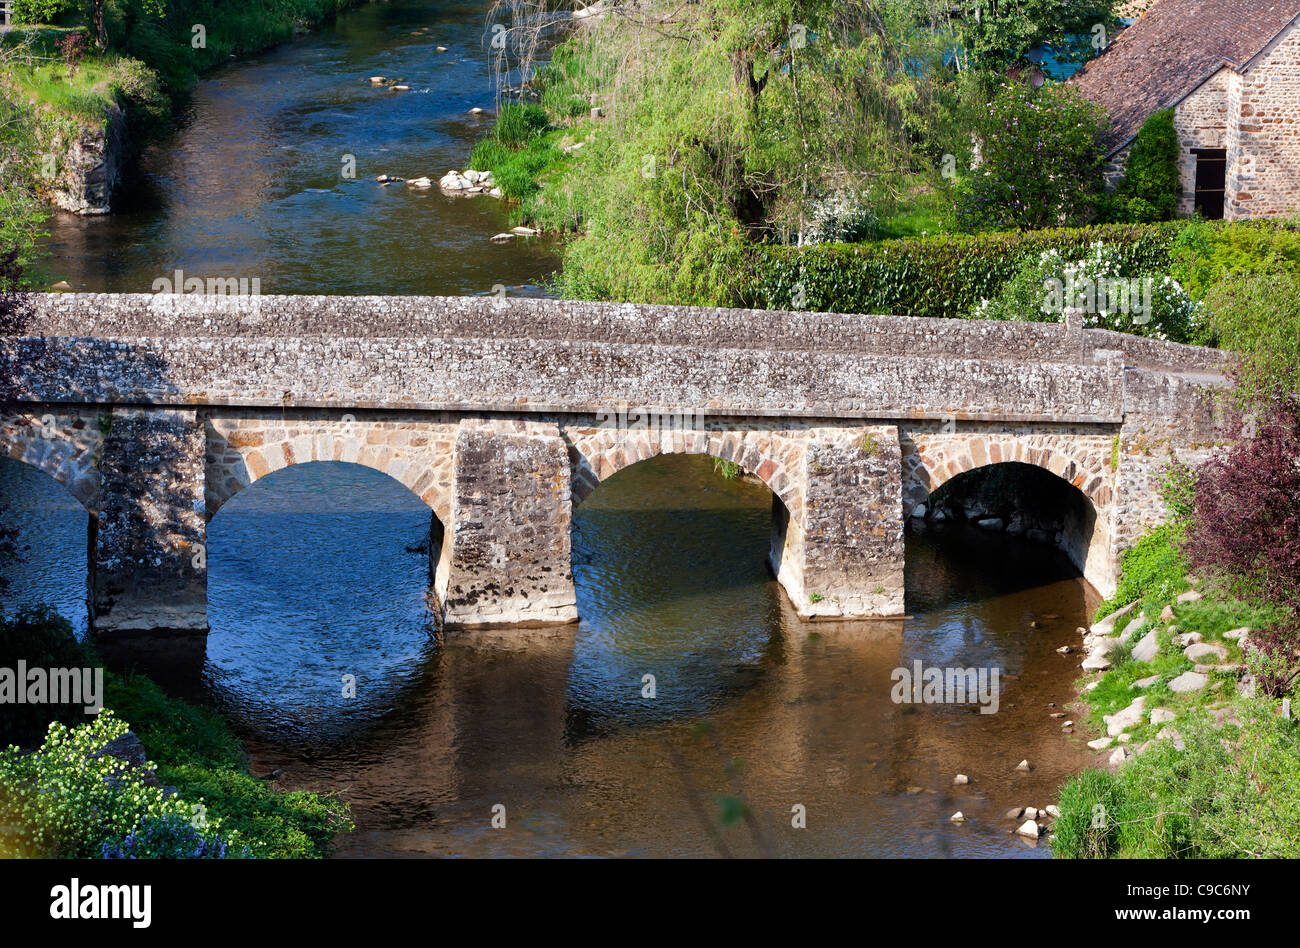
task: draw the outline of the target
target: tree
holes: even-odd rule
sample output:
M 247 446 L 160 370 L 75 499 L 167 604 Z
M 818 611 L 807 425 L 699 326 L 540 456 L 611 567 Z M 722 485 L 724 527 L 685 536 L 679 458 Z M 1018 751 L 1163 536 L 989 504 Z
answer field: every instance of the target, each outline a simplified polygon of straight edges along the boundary
M 1068 85 L 1050 84 L 1038 90 L 1018 81 L 1005 81 L 988 107 L 978 135 L 982 160 L 966 182 L 958 184 L 957 218 L 967 230 L 986 228 L 1036 228 L 1082 224 L 1089 218 L 1102 187 L 1101 167 L 1106 153 L 1101 139 L 1108 120 L 1105 111 Z
M 942 3 L 946 11 L 942 17 L 960 45 L 957 61 L 959 68 L 970 66 L 979 69 L 1002 71 L 1014 64 L 1027 62 L 1030 51 L 1041 45 L 1049 45 L 1073 61 L 1082 61 L 1104 48 L 1117 24 L 1115 14 L 1116 0 L 960 0 Z
M 1174 124 L 1174 109 L 1165 109 L 1150 116 L 1140 129 L 1130 152 L 1124 176 L 1117 188 L 1128 218 L 1136 222 L 1145 223 L 1172 219 L 1175 215 L 1182 189 L 1180 170 L 1181 150 Z

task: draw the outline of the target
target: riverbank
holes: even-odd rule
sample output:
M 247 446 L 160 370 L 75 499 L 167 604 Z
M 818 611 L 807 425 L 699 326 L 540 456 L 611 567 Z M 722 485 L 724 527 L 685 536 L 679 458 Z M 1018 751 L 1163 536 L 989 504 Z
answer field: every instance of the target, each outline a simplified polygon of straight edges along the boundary
M 110 6 L 101 32 L 87 27 L 72 9 L 55 4 L 44 10 L 58 25 L 20 26 L 0 36 L 0 93 L 6 101 L 0 129 L 0 166 L 5 172 L 3 204 L 12 218 L 0 235 L 4 249 L 17 246 L 25 259 L 43 218 L 42 203 L 78 214 L 109 214 L 115 190 L 125 171 L 145 145 L 170 131 L 187 95 L 204 72 L 228 60 L 272 47 L 317 27 L 359 0 L 291 0 L 216 7 L 185 2 L 169 5 L 165 14 L 132 2 Z
M 1260 422 L 1268 428 L 1197 472 L 1175 472 L 1165 490 L 1174 519 L 1146 536 L 1124 558 L 1121 586 L 1085 635 L 1081 706 L 1097 737 L 1089 743 L 1101 766 L 1063 784 L 1054 847 L 1060 857 L 1226 858 L 1300 856 L 1300 735 L 1294 708 L 1300 660 L 1294 592 L 1300 513 L 1297 509 L 1295 457 L 1300 448 L 1300 422 L 1284 412 Z M 1224 535 L 1238 554 L 1218 559 Z M 1281 460 L 1271 471 L 1267 460 L 1276 450 Z M 1233 510 L 1228 521 L 1216 520 L 1224 510 Z
M 91 646 L 76 641 L 67 622 L 52 612 L 35 609 L 0 621 L 0 664 L 9 669 L 20 659 L 32 667 L 73 667 L 102 672 L 101 712 L 89 720 L 80 707 L 41 704 L 22 707 L 23 714 L 6 713 L 0 746 L 17 740 L 28 746 L 25 752 L 14 745 L 0 751 L 0 858 L 320 858 L 332 852 L 335 836 L 352 828 L 347 805 L 333 795 L 279 791 L 273 783 L 279 775 L 253 776 L 244 749 L 221 716 L 165 695 L 150 679 L 138 674 L 119 675 L 105 669 Z M 47 792 L 52 785 L 64 788 L 60 795 Z

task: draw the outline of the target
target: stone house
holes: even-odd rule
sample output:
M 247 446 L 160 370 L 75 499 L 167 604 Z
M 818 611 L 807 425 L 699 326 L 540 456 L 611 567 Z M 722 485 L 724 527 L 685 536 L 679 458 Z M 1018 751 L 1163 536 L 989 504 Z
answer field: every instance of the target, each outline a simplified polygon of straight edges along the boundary
M 1085 96 L 1107 108 L 1113 121 L 1107 137 L 1107 181 L 1113 186 L 1121 176 L 1134 139 L 1148 116 L 1162 109 L 1175 109 L 1175 125 L 1181 146 L 1182 196 L 1179 209 L 1186 215 L 1198 210 L 1205 218 L 1233 220 L 1286 215 L 1300 211 L 1300 0 L 1158 0 L 1116 38 L 1107 50 L 1069 79 Z

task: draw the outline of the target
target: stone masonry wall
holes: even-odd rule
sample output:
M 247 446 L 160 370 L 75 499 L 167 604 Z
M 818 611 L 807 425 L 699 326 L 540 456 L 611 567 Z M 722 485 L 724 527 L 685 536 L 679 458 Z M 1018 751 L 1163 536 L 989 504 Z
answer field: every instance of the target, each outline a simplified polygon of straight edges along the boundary
M 1229 173 L 1226 217 L 1230 220 L 1284 216 L 1300 210 L 1300 26 L 1293 25 L 1262 57 L 1237 79 L 1234 107 L 1237 111 L 1236 127 L 1229 146 Z
M 116 635 L 139 632 L 206 633 L 206 527 L 204 513 L 204 429 L 194 410 L 115 408 L 103 441 L 101 508 L 91 522 L 90 561 L 91 628 L 96 635 Z
M 1179 214 L 1192 215 L 1195 203 L 1196 171 L 1197 159 L 1192 150 L 1203 148 L 1210 149 L 1229 148 L 1229 127 L 1235 123 L 1235 114 L 1230 101 L 1230 88 L 1235 74 L 1226 66 L 1217 73 L 1176 107 L 1174 122 L 1180 145 L 1180 175 L 1182 190 L 1179 205 Z

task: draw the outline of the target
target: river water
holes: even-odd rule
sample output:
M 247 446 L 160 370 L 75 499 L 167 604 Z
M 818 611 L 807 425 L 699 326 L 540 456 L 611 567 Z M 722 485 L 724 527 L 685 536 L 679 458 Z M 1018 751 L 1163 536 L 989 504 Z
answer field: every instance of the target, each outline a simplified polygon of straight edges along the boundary
M 1015 838 L 1006 809 L 1052 803 L 1060 782 L 1089 763 L 1083 735 L 1065 734 L 1051 714 L 1071 702 L 1078 657 L 1057 655 L 1097 598 L 1064 557 L 1028 542 L 962 527 L 908 537 L 906 621 L 801 624 L 765 568 L 772 496 L 764 486 L 719 478 L 709 458 L 669 455 L 631 466 L 607 481 L 575 511 L 574 558 L 581 624 L 556 632 L 438 638 L 426 606 L 427 557 L 415 550 L 428 531 L 429 511 L 401 485 L 369 469 L 334 463 L 301 464 L 264 478 L 231 500 L 212 521 L 209 534 L 210 635 L 203 669 L 170 687 L 225 713 L 250 750 L 255 772 L 284 771 L 280 786 L 337 791 L 352 804 L 358 830 L 340 841 L 342 855 L 557 855 L 1046 856 L 1049 848 Z M 85 514 L 60 486 L 40 472 L 4 460 L 0 484 L 30 545 L 24 564 L 10 568 L 18 600 L 51 602 L 84 626 Z M 995 667 L 1005 670 L 998 713 L 979 714 L 975 705 L 895 704 L 892 671 L 918 660 L 928 667 Z M 734 819 L 737 799 L 749 808 L 756 826 Z M 505 828 L 490 825 L 496 805 L 505 807 Z M 792 827 L 795 806 L 804 807 L 807 828 Z M 356 696 L 344 698 L 343 680 L 355 676 Z M 644 696 L 644 675 L 654 675 L 654 698 Z M 951 785 L 959 771 L 974 778 L 966 788 Z M 956 827 L 948 819 L 959 808 L 970 820 Z M 1035 766 L 1029 774 L 1014 771 L 1021 758 Z
M 499 283 L 512 294 L 536 295 L 559 261 L 549 238 L 533 237 L 498 245 L 488 239 L 510 227 L 508 210 L 491 197 L 450 198 L 439 191 L 378 184 L 380 174 L 437 179 L 451 169 L 464 169 L 472 147 L 491 129 L 494 100 L 487 3 L 403 0 L 356 7 L 321 32 L 215 71 L 195 89 L 180 132 L 145 153 L 139 179 L 118 196 L 119 214 L 86 218 L 59 212 L 50 223 L 44 265 L 52 282 L 65 279 L 76 291 L 149 292 L 155 280 L 181 269 L 186 276 L 260 279 L 263 294 L 487 295 Z M 372 75 L 400 79 L 411 86 L 409 93 L 373 88 L 364 80 Z M 347 155 L 355 158 L 355 177 L 345 177 Z

